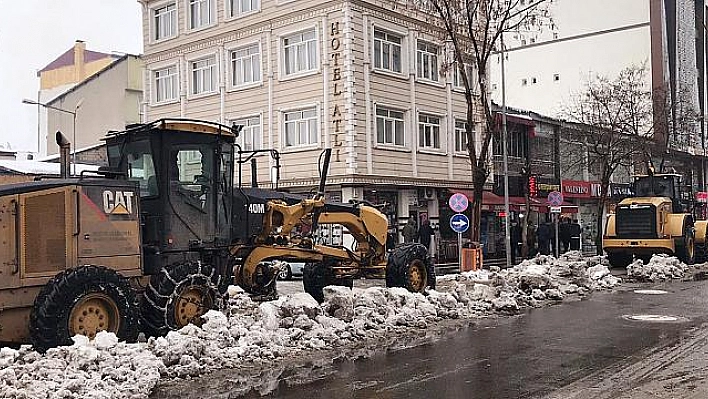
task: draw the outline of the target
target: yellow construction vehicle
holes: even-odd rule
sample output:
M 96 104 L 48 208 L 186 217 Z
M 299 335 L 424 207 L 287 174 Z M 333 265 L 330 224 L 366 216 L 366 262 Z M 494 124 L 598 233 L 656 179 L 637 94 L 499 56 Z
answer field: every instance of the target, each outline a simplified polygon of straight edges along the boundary
M 633 197 L 623 199 L 616 207 L 614 213 L 608 216 L 603 242 L 603 249 L 607 254 L 610 264 L 614 267 L 625 267 L 637 257 L 647 262 L 652 255 L 662 253 L 676 256 L 685 264 L 693 264 L 696 259 L 696 248 L 706 248 L 706 227 L 708 221 L 696 221 L 692 213 L 690 204 L 682 198 L 681 176 L 677 174 L 651 174 L 635 177 Z
M 106 136 L 109 167 L 100 168 L 97 174 L 68 175 L 68 142 L 59 132 L 56 139 L 62 150 L 62 177 L 0 187 L 0 342 L 32 342 L 38 350 L 71 343 L 70 337 L 79 334 L 93 337 L 100 330 L 112 331 L 125 340 L 135 340 L 139 330 L 155 336 L 200 320 L 201 315 L 222 303 L 229 285 L 235 281 L 253 294 L 273 295 L 278 271 L 271 259 L 301 260 L 309 262 L 304 271 L 304 288 L 320 301 L 323 287 L 332 284 L 351 285 L 353 277 L 386 277 L 388 286 L 402 286 L 419 293 L 435 283 L 434 269 L 425 247 L 419 244 L 401 246 L 387 256 L 386 243 L 387 220 L 376 208 L 365 203 L 327 204 L 323 195 L 326 173 L 322 174 L 319 192 L 312 198 L 303 198 L 276 191 L 244 188 L 235 183 L 235 155 L 244 153 L 235 142 L 240 127 L 200 121 L 173 119 L 138 125 Z M 318 225 L 333 223 L 344 225 L 357 241 L 354 248 L 319 245 L 314 234 Z M 296 225 L 309 225 L 310 234 L 294 233 Z M 326 151 L 325 171 L 330 158 Z

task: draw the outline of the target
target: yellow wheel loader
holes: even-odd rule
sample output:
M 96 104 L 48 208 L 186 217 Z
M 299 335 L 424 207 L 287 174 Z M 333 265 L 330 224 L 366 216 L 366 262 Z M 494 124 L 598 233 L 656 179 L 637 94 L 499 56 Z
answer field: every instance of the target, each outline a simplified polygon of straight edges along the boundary
M 669 254 L 677 257 L 686 264 L 693 264 L 696 259 L 697 249 L 706 248 L 706 229 L 707 221 L 696 221 L 687 203 L 681 199 L 681 176 L 676 174 L 651 174 L 635 177 L 633 197 L 623 199 L 615 208 L 615 213 L 608 216 L 603 242 L 603 248 L 612 267 L 626 267 L 635 257 L 647 261 L 654 254 Z M 697 251 L 705 254 L 705 250 Z

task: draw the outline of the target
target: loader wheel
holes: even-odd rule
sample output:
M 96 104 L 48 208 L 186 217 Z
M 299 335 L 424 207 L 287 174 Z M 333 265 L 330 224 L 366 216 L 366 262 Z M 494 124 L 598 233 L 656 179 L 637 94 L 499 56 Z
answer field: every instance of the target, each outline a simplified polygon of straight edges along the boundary
M 609 262 L 611 268 L 625 268 L 633 261 L 633 257 L 631 253 L 617 252 L 608 253 L 607 258 Z
M 386 279 L 387 287 L 404 287 L 413 292 L 423 292 L 426 286 L 435 289 L 435 275 L 434 266 L 431 261 L 425 246 L 420 244 L 410 244 L 397 247 L 393 250 L 389 256 L 386 271 Z
M 225 277 L 219 274 L 213 266 L 197 262 L 191 262 L 170 265 L 164 268 L 157 274 L 152 276 L 149 284 L 145 291 L 142 303 L 142 318 L 144 333 L 153 336 L 165 335 L 169 330 L 177 330 L 191 323 L 201 325 L 201 318 L 208 310 L 218 308 L 224 300 L 225 294 L 224 285 L 221 280 Z
M 680 261 L 688 265 L 694 264 L 695 258 L 695 233 L 693 229 L 689 227 L 688 228 L 684 227 L 683 234 L 676 248 L 676 255 Z
M 705 263 L 708 259 L 708 248 L 705 242 L 700 244 L 698 243 L 694 243 L 695 251 L 695 263 Z
M 30 335 L 35 349 L 41 352 L 53 347 L 71 344 L 73 335 L 84 335 L 92 340 L 99 331 L 107 331 L 115 333 L 120 340 L 133 341 L 137 338 L 138 332 L 139 311 L 135 295 L 127 279 L 111 269 L 100 266 L 80 266 L 60 273 L 50 280 L 42 289 L 36 298 L 30 316 Z
M 305 263 L 303 270 L 303 282 L 304 290 L 320 303 L 324 301 L 323 288 L 329 285 L 337 285 L 347 287 L 351 289 L 353 286 L 353 278 L 338 278 L 334 277 L 331 267 L 322 261 L 317 263 Z

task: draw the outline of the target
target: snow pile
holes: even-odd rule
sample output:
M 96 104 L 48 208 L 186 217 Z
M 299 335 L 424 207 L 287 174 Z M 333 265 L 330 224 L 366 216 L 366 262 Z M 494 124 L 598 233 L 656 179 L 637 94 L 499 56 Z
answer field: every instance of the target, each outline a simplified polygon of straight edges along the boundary
M 637 259 L 627 267 L 627 276 L 642 281 L 662 281 L 672 279 L 682 279 L 691 267 L 683 263 L 675 257 L 664 254 L 654 254 L 646 265 L 641 259 Z
M 42 356 L 25 346 L 19 350 L 3 349 L 0 353 L 0 397 L 29 398 L 146 398 L 161 377 L 192 377 L 217 369 L 254 365 L 268 365 L 274 360 L 320 349 L 333 349 L 364 342 L 380 342 L 404 335 L 419 336 L 419 331 L 443 319 L 469 318 L 518 312 L 523 306 L 540 306 L 543 301 L 557 301 L 572 295 L 584 295 L 591 290 L 609 288 L 620 283 L 602 263 L 603 257 L 584 258 L 578 253 L 570 253 L 560 257 L 540 256 L 509 269 L 482 270 L 438 278 L 438 291 L 429 291 L 425 294 L 414 294 L 402 288 L 371 287 L 366 289 L 331 286 L 324 289 L 324 303 L 318 304 L 309 294 L 301 293 L 285 296 L 273 301 L 257 303 L 236 287 L 230 287 L 228 305 L 224 312 L 208 311 L 201 327 L 191 325 L 158 338 L 151 338 L 145 343 L 132 344 L 118 343 L 113 334 L 100 333 L 92 343 L 82 337 L 77 337 L 75 345 L 51 350 Z
M 93 342 L 82 336 L 75 336 L 74 345 L 51 349 L 42 355 L 32 350 L 30 346 L 23 346 L 18 350 L 7 348 L 0 349 L 0 398 L 146 398 L 159 380 L 164 366 L 161 360 L 138 344 L 119 343 L 115 335 L 111 333 L 99 332 Z

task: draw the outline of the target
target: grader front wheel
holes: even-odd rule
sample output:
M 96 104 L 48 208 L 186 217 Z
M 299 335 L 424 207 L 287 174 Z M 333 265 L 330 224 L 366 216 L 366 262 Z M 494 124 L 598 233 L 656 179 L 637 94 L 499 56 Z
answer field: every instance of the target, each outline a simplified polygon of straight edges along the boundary
M 345 277 L 341 278 L 336 278 L 333 273 L 331 266 L 324 262 L 318 262 L 314 263 L 305 263 L 303 270 L 303 282 L 304 290 L 320 303 L 324 301 L 323 288 L 329 285 L 337 285 L 347 287 L 351 289 L 353 286 L 353 279 Z
M 386 282 L 388 287 L 403 287 L 412 292 L 423 292 L 426 286 L 435 289 L 435 272 L 434 267 L 428 255 L 427 250 L 422 244 L 409 244 L 395 248 L 389 256 L 386 271 Z

